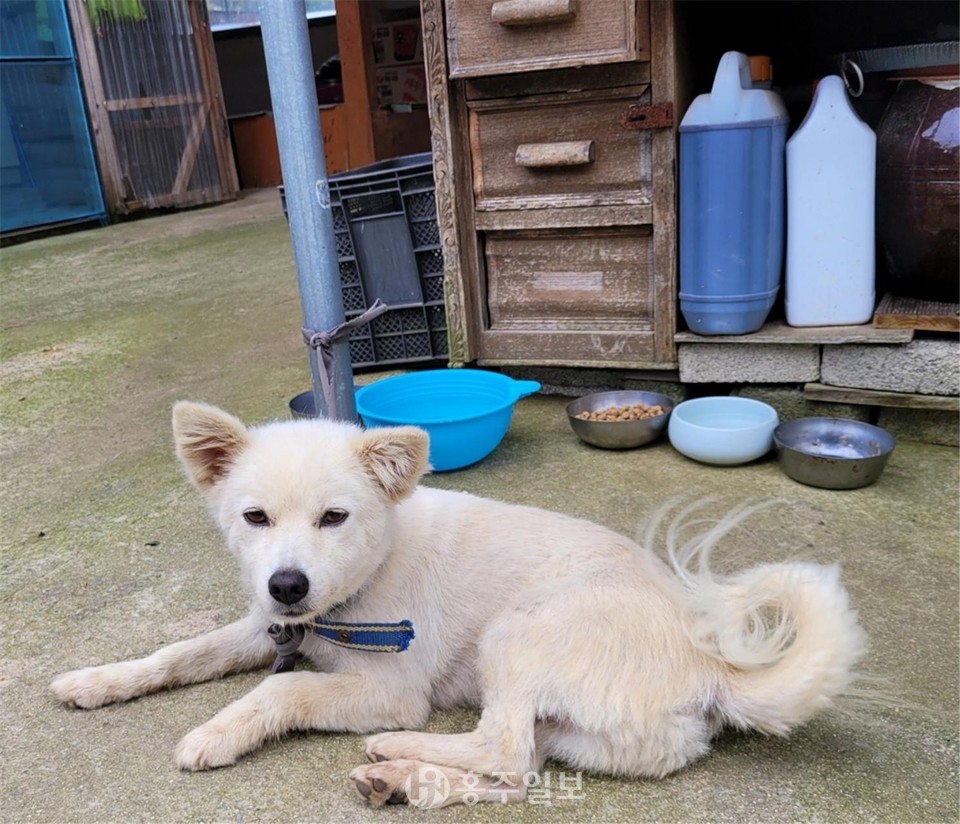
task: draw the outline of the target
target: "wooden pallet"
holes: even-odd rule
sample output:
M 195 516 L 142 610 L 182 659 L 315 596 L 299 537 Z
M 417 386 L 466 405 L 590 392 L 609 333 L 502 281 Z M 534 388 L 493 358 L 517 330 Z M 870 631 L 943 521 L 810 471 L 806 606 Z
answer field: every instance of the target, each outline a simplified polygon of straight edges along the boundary
M 874 314 L 873 325 L 878 328 L 889 329 L 907 329 L 944 332 L 960 332 L 960 304 L 956 303 L 929 301 L 897 296 L 889 293 L 883 297 Z

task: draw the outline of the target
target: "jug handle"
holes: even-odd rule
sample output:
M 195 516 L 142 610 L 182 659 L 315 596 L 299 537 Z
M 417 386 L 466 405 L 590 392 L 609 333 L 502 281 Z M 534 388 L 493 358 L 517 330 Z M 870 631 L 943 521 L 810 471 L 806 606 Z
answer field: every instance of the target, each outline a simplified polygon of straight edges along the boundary
M 739 110 L 743 90 L 750 90 L 753 86 L 748 56 L 739 52 L 731 51 L 724 54 L 720 61 L 711 91 L 711 100 L 715 114 L 733 117 Z

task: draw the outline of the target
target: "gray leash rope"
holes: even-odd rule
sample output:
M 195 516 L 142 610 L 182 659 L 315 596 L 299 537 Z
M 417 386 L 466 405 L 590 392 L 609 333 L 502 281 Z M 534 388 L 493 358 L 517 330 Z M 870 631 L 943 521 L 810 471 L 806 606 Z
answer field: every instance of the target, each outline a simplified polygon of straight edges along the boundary
M 274 642 L 276 646 L 277 657 L 272 668 L 272 673 L 282 673 L 294 670 L 295 655 L 305 636 L 305 628 L 301 625 L 295 625 L 271 624 L 267 630 L 268 635 Z
M 358 328 L 370 322 L 388 310 L 388 306 L 378 298 L 365 312 L 327 331 L 319 332 L 302 326 L 301 330 L 305 343 L 315 351 L 321 386 L 328 416 L 332 419 L 338 419 L 335 391 L 336 366 L 333 351 L 333 344 L 347 337 Z

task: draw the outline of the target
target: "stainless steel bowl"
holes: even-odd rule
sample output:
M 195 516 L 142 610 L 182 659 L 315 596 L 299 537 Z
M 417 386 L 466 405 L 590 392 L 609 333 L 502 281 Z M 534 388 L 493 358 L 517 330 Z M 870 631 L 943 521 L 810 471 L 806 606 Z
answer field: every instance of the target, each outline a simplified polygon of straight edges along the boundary
M 884 429 L 856 420 L 822 417 L 807 417 L 784 422 L 775 429 L 773 439 L 781 468 L 790 478 L 807 485 L 829 489 L 852 489 L 868 486 L 879 478 L 895 445 L 895 438 Z
M 571 428 L 585 442 L 598 447 L 609 449 L 629 449 L 651 442 L 664 433 L 675 402 L 668 396 L 653 392 L 625 390 L 593 393 L 568 403 L 566 409 Z M 629 406 L 640 402 L 647 406 L 659 405 L 665 410 L 663 414 L 647 419 L 632 421 L 593 421 L 580 419 L 575 416 L 584 412 L 596 412 L 615 406 Z

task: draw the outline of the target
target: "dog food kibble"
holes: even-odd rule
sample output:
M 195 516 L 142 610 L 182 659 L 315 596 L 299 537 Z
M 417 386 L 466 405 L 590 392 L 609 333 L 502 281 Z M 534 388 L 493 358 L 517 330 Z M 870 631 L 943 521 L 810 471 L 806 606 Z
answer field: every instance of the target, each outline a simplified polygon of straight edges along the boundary
M 662 415 L 664 411 L 660 405 L 648 406 L 642 403 L 636 403 L 628 406 L 613 406 L 594 412 L 582 412 L 576 415 L 577 419 L 592 421 L 637 421 Z

